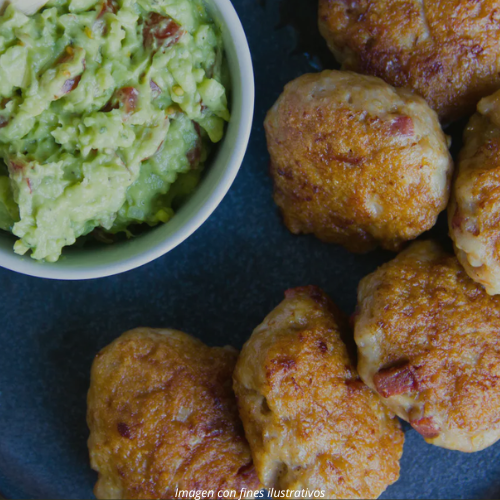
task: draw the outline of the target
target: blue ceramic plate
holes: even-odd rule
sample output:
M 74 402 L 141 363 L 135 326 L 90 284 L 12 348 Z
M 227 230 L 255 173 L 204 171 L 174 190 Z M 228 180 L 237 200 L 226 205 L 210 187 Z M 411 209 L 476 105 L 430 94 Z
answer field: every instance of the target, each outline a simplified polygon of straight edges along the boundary
M 362 256 L 351 254 L 341 248 L 324 244 L 311 237 L 292 236 L 282 225 L 274 204 L 262 123 L 266 112 L 287 82 L 303 73 L 337 66 L 319 36 L 316 24 L 316 2 L 312 0 L 233 0 L 248 35 L 255 65 L 257 102 L 255 124 L 246 160 L 232 189 L 208 222 L 184 243 L 164 257 L 142 268 L 119 276 L 88 282 L 57 282 L 18 275 L 0 268 L 0 492 L 7 498 L 91 498 L 96 475 L 89 468 L 86 443 L 88 435 L 85 418 L 90 366 L 96 352 L 124 331 L 137 326 L 174 327 L 196 335 L 209 344 L 241 346 L 253 329 L 282 298 L 284 289 L 301 285 L 314 284 L 322 286 L 347 313 L 354 310 L 358 280 L 392 257 L 389 253 L 377 252 Z M 382 498 L 500 498 L 500 443 L 482 452 L 469 455 L 428 446 L 417 433 L 405 426 L 406 438 L 400 480 L 388 489 Z M 442 217 L 431 233 L 446 242 L 447 227 Z M 457 124 L 454 136 L 458 145 L 461 127 Z

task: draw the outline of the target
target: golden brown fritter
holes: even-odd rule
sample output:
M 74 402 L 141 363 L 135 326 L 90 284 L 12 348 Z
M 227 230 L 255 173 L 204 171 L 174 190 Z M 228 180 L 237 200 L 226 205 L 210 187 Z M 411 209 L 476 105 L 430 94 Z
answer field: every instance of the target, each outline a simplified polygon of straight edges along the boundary
M 500 438 L 500 297 L 489 297 L 482 287 L 469 278 L 455 257 L 444 252 L 437 244 L 430 242 L 417 242 L 393 260 L 362 280 L 358 293 L 358 309 L 355 318 L 355 337 L 359 354 L 358 370 L 364 382 L 380 393 L 388 407 L 411 424 L 430 443 L 447 448 L 469 452 L 481 450 L 492 444 Z
M 454 182 L 451 201 L 448 212 L 449 217 L 450 235 L 454 241 L 457 257 L 471 278 L 482 284 L 490 295 L 500 294 L 500 91 L 480 101 L 477 112 L 471 119 L 465 131 L 464 138 L 465 143 L 460 155 L 457 175 Z
M 234 386 L 241 415 L 259 477 L 267 488 L 298 490 L 323 490 L 326 498 L 376 498 L 399 477 L 399 462 L 402 452 L 404 438 L 397 420 L 382 404 L 379 397 L 360 381 L 340 335 L 346 332 L 345 318 L 321 290 L 315 287 L 304 287 L 286 291 L 286 299 L 263 321 L 243 348 L 234 373 Z
M 496 0 L 348 0 L 319 0 L 319 21 L 320 31 L 343 68 L 377 76 L 394 86 L 411 88 L 423 96 L 445 123 L 472 112 L 480 98 L 490 94 L 500 87 L 500 2 Z
M 214 490 L 214 498 L 220 489 L 235 489 L 238 495 L 242 487 L 256 490 L 260 487 L 240 421 L 232 386 L 232 374 L 238 353 L 232 348 L 210 348 L 189 335 L 177 331 L 140 328 L 124 334 L 97 355 L 92 368 L 91 385 L 88 397 L 88 424 L 91 431 L 89 445 L 92 467 L 100 474 L 95 489 L 95 496 L 102 499 L 173 498 L 177 488 L 189 490 Z
M 265 123 L 268 147 L 271 157 L 271 172 L 274 182 L 274 197 L 283 214 L 285 223 L 292 233 L 313 233 L 322 240 L 341 244 L 353 251 L 367 251 L 379 244 L 388 249 L 397 250 L 404 242 L 414 238 L 434 225 L 438 214 L 447 206 L 452 165 L 447 145 L 447 138 L 442 131 L 436 115 L 421 98 L 406 90 L 393 88 L 377 78 L 358 75 L 350 72 L 326 71 L 319 74 L 304 75 L 290 83 L 267 116 Z

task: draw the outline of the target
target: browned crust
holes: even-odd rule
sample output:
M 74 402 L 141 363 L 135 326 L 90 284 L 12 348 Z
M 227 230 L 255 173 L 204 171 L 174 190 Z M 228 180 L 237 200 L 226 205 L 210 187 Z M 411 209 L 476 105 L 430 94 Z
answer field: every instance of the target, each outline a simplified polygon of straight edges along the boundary
M 397 421 L 376 396 L 359 378 L 354 365 L 340 337 L 348 332 L 347 319 L 320 288 L 310 286 L 287 290 L 285 299 L 254 332 L 242 350 L 234 375 L 234 384 L 241 415 L 259 476 L 266 488 L 291 489 L 323 489 L 326 498 L 375 498 L 399 476 L 399 464 L 404 438 Z
M 477 451 L 494 443 L 500 436 L 500 296 L 490 297 L 481 286 L 470 279 L 455 257 L 444 251 L 434 242 L 416 242 L 394 259 L 361 281 L 358 292 L 359 313 L 355 321 L 355 335 L 359 357 L 358 369 L 363 380 L 373 388 L 379 390 L 386 404 L 424 436 L 440 446 L 467 451 Z M 402 360 L 406 363 L 391 369 Z
M 500 2 L 496 0 L 447 0 L 431 1 L 409 0 L 319 0 L 319 24 L 321 33 L 344 68 L 380 77 L 392 85 L 412 88 L 425 98 L 443 121 L 448 122 L 472 112 L 480 98 L 490 94 L 500 87 L 500 66 L 498 60 L 500 49 Z
M 438 215 L 447 205 L 452 166 L 447 143 L 436 116 L 423 100 L 406 91 L 392 88 L 380 80 L 347 72 L 326 71 L 319 74 L 304 75 L 290 83 L 266 117 L 265 126 L 268 149 L 271 157 L 270 172 L 274 182 L 274 200 L 282 212 L 284 223 L 293 234 L 313 234 L 323 241 L 340 244 L 354 252 L 366 252 L 379 245 L 390 250 L 399 250 L 406 241 L 413 239 L 434 225 Z
M 88 422 L 91 433 L 89 444 L 92 467 L 100 473 L 95 492 L 97 498 L 173 498 L 176 488 L 219 491 L 223 489 L 234 490 L 239 494 L 241 488 L 259 489 L 260 485 L 238 415 L 236 402 L 232 389 L 232 374 L 238 352 L 229 348 L 210 348 L 186 334 L 169 330 L 137 329 L 123 335 L 99 353 L 93 364 L 88 402 Z
M 471 119 L 464 133 L 464 145 L 460 153 L 458 167 L 453 186 L 453 195 L 449 207 L 449 219 L 450 235 L 455 245 L 457 257 L 471 278 L 483 285 L 488 293 L 492 295 L 500 294 L 500 122 L 500 91 L 479 102 L 477 113 Z

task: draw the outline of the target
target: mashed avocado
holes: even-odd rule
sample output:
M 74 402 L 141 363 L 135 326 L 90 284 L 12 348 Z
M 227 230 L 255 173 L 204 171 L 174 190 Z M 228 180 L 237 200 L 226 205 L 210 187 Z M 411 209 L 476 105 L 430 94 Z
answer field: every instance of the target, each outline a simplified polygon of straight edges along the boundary
M 20 255 L 30 251 L 33 258 L 56 262 L 64 247 L 97 228 L 110 233 L 125 231 L 130 224 L 146 223 L 152 226 L 172 218 L 175 200 L 188 194 L 195 188 L 211 143 L 221 140 L 225 121 L 229 120 L 225 87 L 222 38 L 199 0 L 53 0 L 35 15 L 28 17 L 9 6 L 0 18 L 0 158 L 0 228 L 11 232 L 18 237 L 14 249 Z

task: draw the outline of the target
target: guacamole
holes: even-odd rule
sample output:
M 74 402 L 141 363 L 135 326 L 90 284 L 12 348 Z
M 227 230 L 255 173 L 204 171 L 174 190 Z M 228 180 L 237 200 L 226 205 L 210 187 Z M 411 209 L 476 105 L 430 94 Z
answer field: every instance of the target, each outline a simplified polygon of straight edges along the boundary
M 15 252 L 52 262 L 58 259 L 64 246 L 73 245 L 77 238 L 95 231 L 111 233 L 128 232 L 131 225 L 144 223 L 151 226 L 169 221 L 177 202 L 195 189 L 211 144 L 221 140 L 229 115 L 226 96 L 226 77 L 221 34 L 209 17 L 201 0 L 52 0 L 38 13 L 27 17 L 9 5 L 0 19 L 0 159 L 0 228 L 12 232 L 18 239 L 14 246 Z

